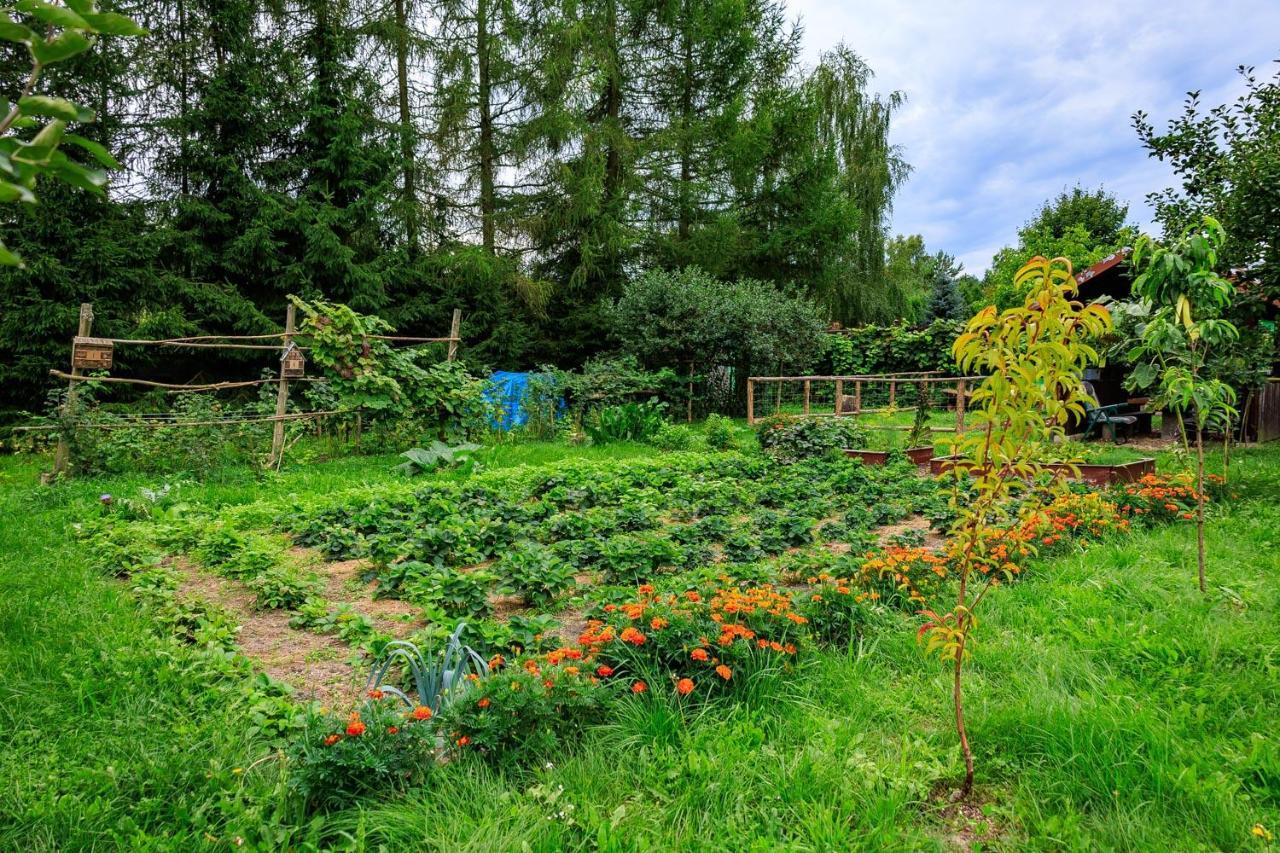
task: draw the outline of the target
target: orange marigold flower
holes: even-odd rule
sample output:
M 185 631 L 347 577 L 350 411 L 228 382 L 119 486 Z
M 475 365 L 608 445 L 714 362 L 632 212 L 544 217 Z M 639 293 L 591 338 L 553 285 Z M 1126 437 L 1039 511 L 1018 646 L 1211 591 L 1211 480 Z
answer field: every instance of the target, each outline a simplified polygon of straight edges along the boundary
M 399 730 L 397 726 L 392 725 L 387 728 L 387 734 L 393 735 L 398 734 Z
M 581 660 L 583 656 L 582 650 L 571 648 L 567 648 L 563 650 L 566 658 L 573 660 Z
M 482 697 L 477 703 L 478 707 L 482 709 L 488 708 L 491 703 L 489 697 Z
M 693 691 L 695 686 L 693 680 L 687 677 L 679 680 L 676 685 L 677 692 L 682 695 L 686 695 Z
M 696 603 L 701 601 L 701 597 L 699 592 L 690 590 L 692 591 L 686 591 L 684 595 L 688 601 Z
M 536 661 L 532 659 L 524 661 L 523 668 L 529 673 L 536 676 L 536 675 L 540 674 L 540 669 Z
M 544 688 L 549 690 L 554 687 L 554 682 L 550 679 L 546 679 L 543 683 Z
M 716 673 L 722 678 L 727 681 L 731 678 L 732 672 L 728 666 L 721 664 L 716 667 Z
M 464 735 L 456 740 L 457 745 L 461 747 L 465 747 L 471 743 L 469 736 Z
M 411 712 L 411 716 L 418 721 L 424 721 L 432 718 L 433 714 L 432 710 L 428 707 L 419 705 Z
M 580 673 L 580 668 L 576 666 L 566 666 L 563 671 L 568 675 L 575 676 Z
M 647 684 L 643 681 L 637 681 L 632 684 L 631 691 L 635 694 L 640 694 L 646 692 L 648 688 Z
M 651 630 L 658 631 L 668 626 L 669 622 L 665 618 L 659 617 L 654 617 L 650 622 Z
M 374 689 L 369 691 L 367 695 L 371 698 L 377 700 L 384 698 L 384 692 L 379 689 Z
M 331 734 L 325 738 L 323 742 L 325 747 L 331 746 L 338 742 L 341 738 L 341 735 L 334 733 L 336 734 Z
M 495 654 L 489 661 L 489 665 L 490 669 L 497 669 L 501 667 L 505 664 L 505 658 L 500 654 Z
M 604 605 L 603 611 L 606 613 L 613 613 L 618 609 L 616 604 L 611 603 Z
M 706 650 L 702 648 L 694 648 L 690 654 L 691 658 L 696 661 L 704 661 L 708 660 L 708 654 Z
M 646 637 L 643 633 L 632 627 L 627 627 L 620 633 L 620 639 L 625 642 L 637 646 L 643 645 L 646 641 Z
M 604 677 L 609 677 L 615 672 L 614 668 L 610 666 L 601 664 L 596 670 L 597 675 Z
M 352 737 L 356 737 L 361 735 L 365 732 L 366 728 L 365 724 L 357 718 L 355 718 L 350 722 L 346 728 L 346 734 Z
M 638 587 L 638 591 L 643 594 L 652 594 L 656 589 L 650 584 L 643 584 Z

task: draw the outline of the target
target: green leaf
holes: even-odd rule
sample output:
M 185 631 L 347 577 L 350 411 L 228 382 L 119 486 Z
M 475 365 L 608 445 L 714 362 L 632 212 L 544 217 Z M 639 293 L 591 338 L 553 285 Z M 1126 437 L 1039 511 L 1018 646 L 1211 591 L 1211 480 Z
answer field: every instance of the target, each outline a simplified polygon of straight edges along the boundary
M 102 167 L 109 169 L 121 169 L 120 164 L 105 147 L 98 143 L 75 134 L 65 134 L 64 141 L 87 151 Z
M 46 65 L 63 61 L 82 52 L 90 47 L 90 41 L 85 35 L 75 30 L 65 30 L 56 38 L 48 41 L 36 39 L 30 43 L 30 49 L 33 56 L 40 63 Z
M 88 168 L 68 159 L 63 155 L 59 153 L 56 157 L 50 169 L 51 174 L 67 183 L 80 188 L 97 193 L 102 193 L 107 179 L 106 173 L 101 170 Z
M 83 17 L 87 14 L 94 12 L 94 4 L 93 0 L 65 0 L 66 5 Z
M 25 267 L 19 256 L 11 252 L 0 242 L 0 266 Z
M 19 0 L 15 7 L 19 11 L 29 14 L 44 23 L 54 26 L 66 28 L 82 29 L 89 28 L 87 21 L 70 8 L 52 4 L 38 0 Z
M 108 12 L 104 13 L 84 14 L 84 18 L 94 30 L 104 35 L 117 36 L 140 36 L 147 35 L 148 31 L 126 16 L 121 14 Z
M 19 100 L 19 108 L 26 114 L 73 121 L 87 122 L 93 120 L 94 114 L 92 110 L 79 106 L 68 100 L 61 98 L 39 95 L 25 96 Z
M 5 180 L 0 180 L 0 203 L 10 203 L 14 202 L 35 203 L 36 199 L 35 195 L 27 188 L 21 185 Z
M 30 28 L 16 22 L 6 13 L 0 11 L 0 39 L 8 41 L 29 44 L 38 38 Z

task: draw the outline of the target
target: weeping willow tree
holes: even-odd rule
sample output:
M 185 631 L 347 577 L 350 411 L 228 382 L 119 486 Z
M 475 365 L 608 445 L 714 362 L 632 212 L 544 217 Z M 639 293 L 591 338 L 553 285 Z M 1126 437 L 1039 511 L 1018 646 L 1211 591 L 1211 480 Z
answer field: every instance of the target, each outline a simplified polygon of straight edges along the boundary
M 905 99 L 897 90 L 882 98 L 867 91 L 874 73 L 858 55 L 842 44 L 824 55 L 806 85 L 818 117 L 818 141 L 837 166 L 837 189 L 857 212 L 857 221 L 848 240 L 839 249 L 840 255 L 828 268 L 828 274 L 814 284 L 814 297 L 826 308 L 832 319 L 847 324 L 886 321 L 906 316 L 906 295 L 885 276 L 886 224 L 894 195 L 911 170 L 898 147 L 889 143 L 891 119 Z

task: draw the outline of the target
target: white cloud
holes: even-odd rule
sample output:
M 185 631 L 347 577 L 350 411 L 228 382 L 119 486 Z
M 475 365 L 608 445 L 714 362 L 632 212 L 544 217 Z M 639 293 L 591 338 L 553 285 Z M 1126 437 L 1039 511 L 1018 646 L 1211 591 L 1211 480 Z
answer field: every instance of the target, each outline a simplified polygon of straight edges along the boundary
M 956 253 L 974 273 L 985 269 L 994 250 L 1014 239 L 1016 230 L 1046 198 L 1077 183 L 1090 187 L 1102 185 L 1130 203 L 1130 217 L 1144 227 L 1151 222 L 1144 195 L 1173 183 L 1168 167 L 1147 157 L 1129 123 L 1134 110 L 1146 110 L 1158 126 L 1178 113 L 1187 90 L 1202 89 L 1205 103 L 1219 103 L 1242 89 L 1234 68 L 1242 63 L 1263 68 L 1280 56 L 1280 4 L 1272 0 L 1222 0 L 1209 4 L 1187 0 L 1138 0 L 1125 4 L 1088 0 L 1069 5 L 1049 2 L 910 0 L 789 0 L 788 9 L 801 17 L 807 61 L 814 64 L 821 52 L 843 41 L 865 58 L 876 73 L 878 91 L 902 90 L 909 100 L 895 122 L 893 137 L 915 169 L 894 206 L 893 229 L 901 233 L 923 233 L 928 247 Z

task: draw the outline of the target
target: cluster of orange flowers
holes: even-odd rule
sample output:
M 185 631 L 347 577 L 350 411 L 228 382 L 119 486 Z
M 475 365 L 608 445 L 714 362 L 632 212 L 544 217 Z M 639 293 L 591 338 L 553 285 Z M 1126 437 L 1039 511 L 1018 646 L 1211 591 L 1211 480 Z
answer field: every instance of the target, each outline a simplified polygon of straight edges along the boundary
M 1188 520 L 1194 517 L 1193 510 L 1198 505 L 1200 496 L 1189 474 L 1166 477 L 1148 474 L 1135 483 L 1127 484 L 1124 490 L 1124 503 L 1119 510 L 1127 515 L 1147 516 L 1154 520 L 1172 520 L 1178 518 Z M 1221 478 L 1210 475 L 1210 486 L 1221 484 Z
M 927 600 L 929 592 L 948 576 L 949 562 L 947 557 L 929 549 L 920 547 L 889 546 L 880 551 L 869 552 L 865 557 L 860 570 L 862 584 L 873 591 L 877 582 L 891 581 L 897 591 L 913 603 L 921 603 Z
M 1126 530 L 1129 526 L 1129 521 L 1120 515 L 1119 507 L 1096 492 L 1077 493 L 1069 492 L 1059 496 L 1025 521 L 1019 531 L 1028 541 L 1036 541 L 1045 546 L 1055 545 L 1067 535 L 1098 538 L 1113 530 Z
M 323 746 L 332 747 L 344 738 L 359 738 L 369 730 L 359 711 L 353 711 L 348 718 L 347 724 L 343 732 L 329 734 L 323 740 Z M 404 717 L 410 722 L 424 722 L 433 718 L 433 713 L 430 708 L 420 705 L 405 713 Z M 382 690 L 375 689 L 368 691 L 367 696 L 374 701 L 382 700 L 386 695 Z M 389 725 L 386 730 L 388 735 L 396 735 L 401 731 L 397 725 Z

